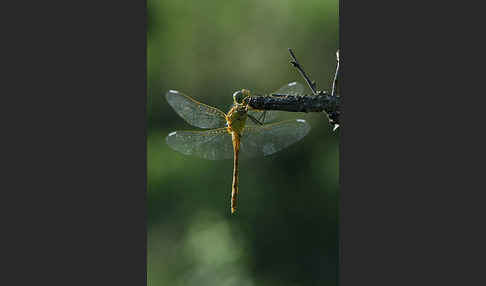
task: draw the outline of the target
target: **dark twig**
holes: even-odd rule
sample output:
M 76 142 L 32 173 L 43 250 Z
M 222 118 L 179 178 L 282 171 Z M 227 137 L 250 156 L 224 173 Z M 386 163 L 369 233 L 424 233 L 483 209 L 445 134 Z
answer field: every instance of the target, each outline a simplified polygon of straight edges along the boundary
M 295 55 L 290 48 L 289 51 L 293 60 L 290 63 L 298 70 L 313 92 L 313 95 L 289 95 L 280 94 L 277 96 L 273 95 L 265 96 L 248 97 L 248 103 L 251 108 L 259 110 L 272 110 L 292 112 L 325 112 L 334 131 L 339 127 L 339 118 L 341 113 L 340 106 L 340 97 L 338 94 L 338 83 L 339 65 L 340 61 L 339 56 L 339 50 L 336 54 L 337 58 L 337 66 L 333 81 L 331 94 L 325 91 L 318 91 L 316 87 L 316 83 L 310 79 L 296 59 Z
M 309 86 L 313 92 L 314 96 L 318 94 L 316 84 L 316 82 L 312 81 L 307 75 L 303 69 L 303 68 L 298 62 L 291 48 L 288 48 L 289 52 L 292 58 L 292 61 L 289 62 L 296 68 L 297 68 L 302 76 L 306 81 Z
M 248 103 L 251 108 L 259 110 L 274 110 L 292 112 L 320 112 L 333 113 L 338 112 L 339 106 L 339 96 L 332 96 L 325 92 L 319 92 L 319 95 L 293 95 L 271 96 L 257 96 L 248 98 Z

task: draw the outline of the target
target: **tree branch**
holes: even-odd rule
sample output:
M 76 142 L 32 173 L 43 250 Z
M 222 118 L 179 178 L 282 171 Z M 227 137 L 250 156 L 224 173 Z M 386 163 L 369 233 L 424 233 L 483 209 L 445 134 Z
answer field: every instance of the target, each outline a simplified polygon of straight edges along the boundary
M 250 97 L 248 103 L 252 108 L 260 110 L 274 110 L 292 112 L 332 112 L 338 110 L 339 97 L 334 97 L 324 92 L 322 92 L 317 95 L 294 95 L 272 96 L 258 96 Z
M 325 91 L 317 91 L 316 83 L 309 78 L 302 67 L 298 62 L 293 51 L 289 48 L 289 52 L 293 60 L 289 62 L 298 70 L 313 92 L 313 95 L 286 95 L 274 96 L 270 95 L 266 96 L 257 96 L 248 98 L 248 103 L 251 108 L 261 110 L 272 110 L 292 112 L 326 112 L 329 120 L 330 124 L 334 126 L 333 131 L 339 127 L 340 107 L 340 98 L 337 94 L 339 66 L 339 49 L 336 54 L 337 60 L 337 66 L 333 81 L 331 95 Z

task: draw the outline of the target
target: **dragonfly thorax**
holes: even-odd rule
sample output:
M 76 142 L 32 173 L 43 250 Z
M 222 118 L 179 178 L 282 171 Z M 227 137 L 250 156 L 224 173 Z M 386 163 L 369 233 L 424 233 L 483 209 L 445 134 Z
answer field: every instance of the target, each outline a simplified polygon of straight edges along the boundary
M 240 134 L 242 133 L 243 129 L 245 126 L 247 118 L 247 105 L 235 103 L 226 116 L 227 124 L 228 127 L 230 132 L 234 131 Z

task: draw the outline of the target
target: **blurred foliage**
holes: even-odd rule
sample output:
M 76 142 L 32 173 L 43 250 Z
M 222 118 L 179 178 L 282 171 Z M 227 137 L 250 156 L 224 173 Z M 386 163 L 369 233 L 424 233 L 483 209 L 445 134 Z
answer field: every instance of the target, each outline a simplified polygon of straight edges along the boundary
M 317 81 L 319 89 L 329 90 L 335 67 L 335 53 L 338 48 L 338 2 L 334 0 L 283 1 L 279 0 L 221 1 L 148 0 L 148 83 L 148 146 L 148 285 L 337 285 L 338 263 L 338 134 L 332 133 L 324 114 L 286 113 L 283 117 L 307 119 L 312 126 L 310 133 L 301 141 L 271 156 L 241 161 L 239 207 L 235 216 L 230 215 L 232 160 L 212 161 L 181 155 L 165 145 L 165 136 L 173 130 L 198 129 L 188 125 L 170 107 L 163 96 L 168 89 L 180 90 L 200 101 L 227 111 L 232 103 L 232 92 L 242 88 L 264 92 L 272 91 L 291 81 L 305 82 L 290 64 L 287 48 L 293 48 L 299 60 L 313 80 Z

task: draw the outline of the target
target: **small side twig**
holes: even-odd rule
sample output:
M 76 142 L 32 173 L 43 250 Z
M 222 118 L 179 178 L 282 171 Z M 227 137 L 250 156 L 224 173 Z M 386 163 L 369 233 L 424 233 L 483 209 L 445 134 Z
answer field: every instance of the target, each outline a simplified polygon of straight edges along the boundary
M 337 86 L 338 80 L 339 69 L 340 61 L 339 54 L 339 50 L 337 50 L 336 55 L 337 62 L 335 74 L 333 82 L 331 96 L 335 96 L 336 95 L 338 84 Z
M 298 62 L 291 48 L 288 48 L 289 52 L 292 58 L 293 59 L 289 62 L 296 68 L 297 68 L 302 76 L 306 81 L 309 86 L 313 92 L 314 96 L 318 94 L 316 84 L 316 82 L 311 80 L 308 76 L 303 69 L 303 68 Z

